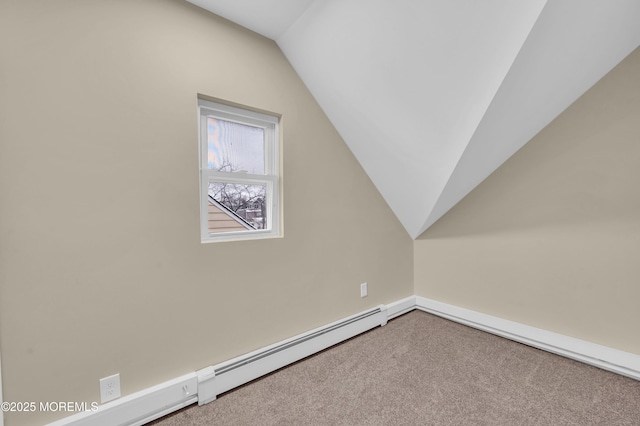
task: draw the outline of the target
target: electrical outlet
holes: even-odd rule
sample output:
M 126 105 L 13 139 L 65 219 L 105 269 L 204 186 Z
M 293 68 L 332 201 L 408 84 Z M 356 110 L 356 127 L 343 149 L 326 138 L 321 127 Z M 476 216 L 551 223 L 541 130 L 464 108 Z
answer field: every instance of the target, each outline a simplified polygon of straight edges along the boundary
M 100 388 L 101 404 L 118 398 L 121 396 L 120 387 L 120 380 L 119 373 L 114 375 L 100 379 Z
M 363 298 L 367 296 L 368 294 L 368 286 L 366 282 L 360 285 L 360 290 L 361 298 Z

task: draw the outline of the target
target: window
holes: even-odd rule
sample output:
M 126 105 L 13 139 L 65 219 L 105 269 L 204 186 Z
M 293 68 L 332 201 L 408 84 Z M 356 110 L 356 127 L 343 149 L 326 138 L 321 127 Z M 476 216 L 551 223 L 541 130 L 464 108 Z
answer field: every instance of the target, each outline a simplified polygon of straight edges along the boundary
M 277 116 L 199 98 L 198 102 L 199 116 L 201 199 L 201 241 L 205 242 L 277 237 L 281 235 L 280 216 L 279 139 L 278 127 L 279 120 Z

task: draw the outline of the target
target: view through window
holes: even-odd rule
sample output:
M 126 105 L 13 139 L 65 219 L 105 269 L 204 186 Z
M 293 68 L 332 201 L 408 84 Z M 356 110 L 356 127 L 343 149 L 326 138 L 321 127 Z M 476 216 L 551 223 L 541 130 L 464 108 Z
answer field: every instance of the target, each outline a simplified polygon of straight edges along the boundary
M 202 241 L 215 241 L 279 236 L 278 213 L 279 178 L 278 173 L 278 117 L 216 102 L 199 99 L 200 118 L 202 237 Z

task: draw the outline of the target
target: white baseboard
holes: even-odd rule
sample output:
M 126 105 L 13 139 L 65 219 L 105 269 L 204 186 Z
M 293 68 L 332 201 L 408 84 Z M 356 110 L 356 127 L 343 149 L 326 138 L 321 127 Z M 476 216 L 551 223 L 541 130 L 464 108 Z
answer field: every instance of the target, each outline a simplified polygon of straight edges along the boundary
M 87 411 L 67 417 L 49 424 L 48 426 L 136 426 L 140 426 L 165 415 L 197 402 L 197 377 L 195 373 L 191 373 L 98 406 L 97 411 Z
M 465 325 L 556 354 L 623 375 L 640 381 L 640 355 L 633 354 L 597 344 L 511 321 L 418 296 L 416 300 L 416 308 Z
M 198 371 L 198 397 L 200 406 L 212 401 L 219 395 L 290 364 L 378 326 L 385 325 L 388 319 L 386 306 L 382 305 L 376 308 L 343 319 L 233 359 Z
M 88 411 L 76 414 L 51 423 L 47 426 L 139 426 L 187 406 L 197 402 L 203 404 L 213 400 L 220 394 L 357 335 L 363 332 L 387 323 L 389 312 L 385 304 L 343 319 L 222 363 L 212 366 L 98 406 L 97 411 Z M 394 316 L 415 308 L 415 298 L 408 298 L 391 304 L 390 314 Z
M 214 400 L 220 394 L 378 326 L 385 325 L 388 320 L 416 309 L 431 313 L 450 320 L 623 375 L 640 380 L 640 356 L 477 312 L 418 296 L 412 296 L 401 300 L 354 315 L 222 363 L 214 365 L 99 406 L 97 411 L 87 411 L 53 422 L 48 426 L 139 426 L 196 402 L 201 405 Z
M 390 320 L 415 309 L 416 309 L 416 296 L 411 296 L 386 305 L 387 311 L 387 316 L 388 320 Z

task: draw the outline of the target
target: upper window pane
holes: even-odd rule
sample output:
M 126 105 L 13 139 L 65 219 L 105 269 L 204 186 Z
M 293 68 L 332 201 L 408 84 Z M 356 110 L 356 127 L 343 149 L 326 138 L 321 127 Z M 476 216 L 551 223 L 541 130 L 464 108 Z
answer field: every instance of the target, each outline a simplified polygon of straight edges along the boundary
M 224 172 L 238 172 L 254 174 L 265 174 L 265 132 L 263 128 L 256 127 L 216 118 L 207 117 L 208 168 Z

